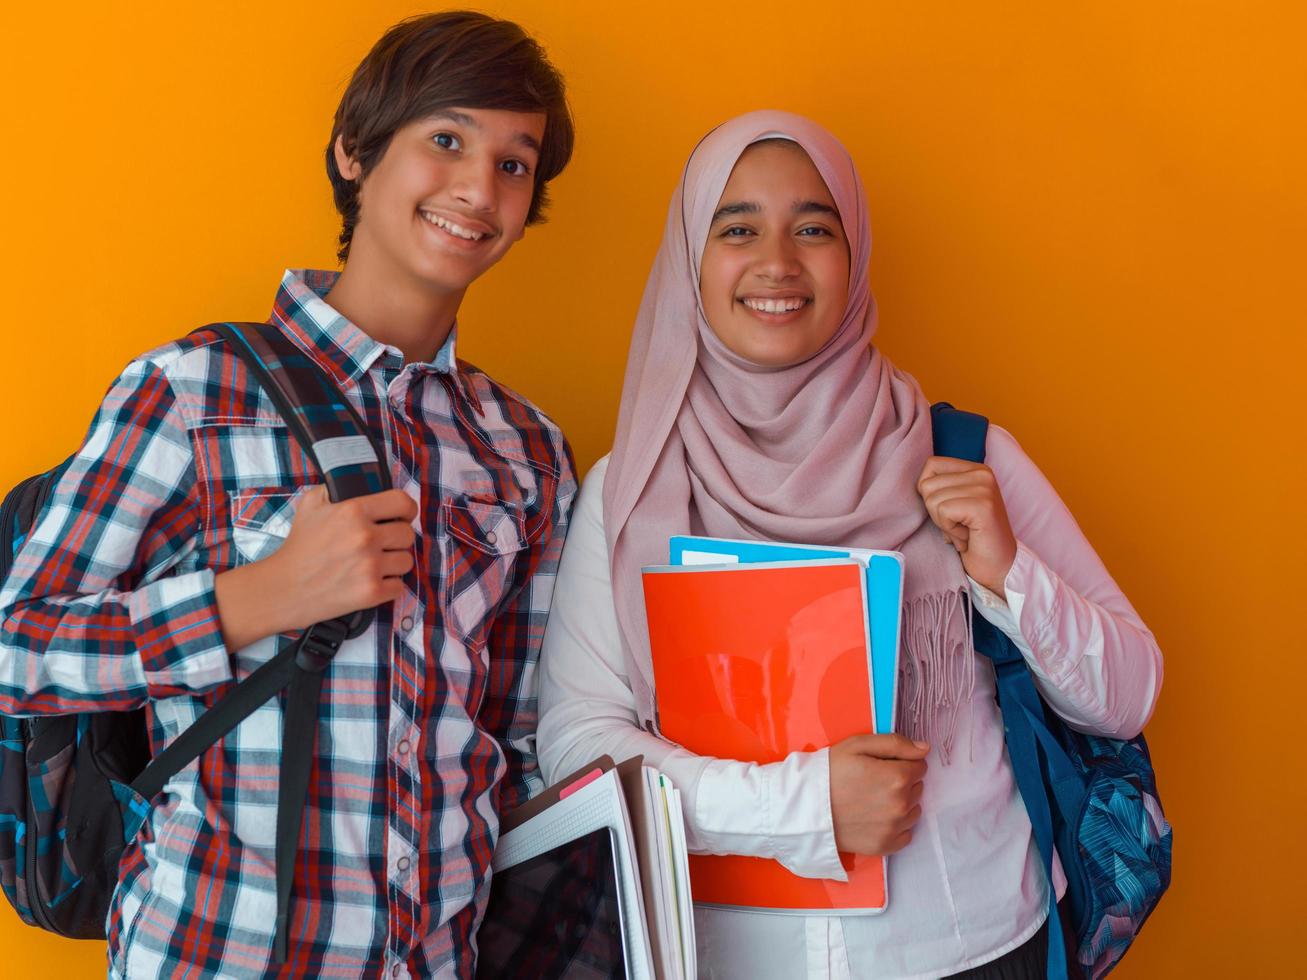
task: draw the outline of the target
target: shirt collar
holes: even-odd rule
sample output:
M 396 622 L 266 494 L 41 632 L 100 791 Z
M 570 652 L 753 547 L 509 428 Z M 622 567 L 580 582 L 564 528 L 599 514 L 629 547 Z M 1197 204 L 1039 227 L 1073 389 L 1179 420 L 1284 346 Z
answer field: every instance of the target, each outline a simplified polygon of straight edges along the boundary
M 324 299 L 339 276 L 338 272 L 318 270 L 287 270 L 283 275 L 273 306 L 271 321 L 279 326 L 341 384 L 355 383 L 381 358 L 389 356 L 402 360 L 402 351 L 378 342 L 328 304 Z M 455 347 L 457 329 L 456 325 L 432 360 L 418 365 L 419 369 L 451 376 L 462 394 L 479 409 L 479 403 L 456 358 Z

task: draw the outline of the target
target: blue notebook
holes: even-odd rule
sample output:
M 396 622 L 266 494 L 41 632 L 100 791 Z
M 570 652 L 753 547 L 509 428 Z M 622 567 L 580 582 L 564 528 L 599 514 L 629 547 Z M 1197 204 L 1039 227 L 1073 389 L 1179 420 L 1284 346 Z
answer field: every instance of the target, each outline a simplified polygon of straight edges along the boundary
M 670 565 L 750 563 L 845 558 L 859 559 L 866 567 L 868 613 L 872 655 L 871 668 L 876 729 L 879 734 L 893 732 L 896 709 L 903 580 L 903 557 L 897 552 L 735 540 L 678 535 L 670 538 Z

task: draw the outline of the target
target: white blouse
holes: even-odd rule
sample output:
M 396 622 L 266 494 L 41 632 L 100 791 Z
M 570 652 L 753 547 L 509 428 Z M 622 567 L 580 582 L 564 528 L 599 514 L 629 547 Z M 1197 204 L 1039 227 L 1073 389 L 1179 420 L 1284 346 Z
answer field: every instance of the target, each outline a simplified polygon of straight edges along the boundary
M 696 908 L 699 972 L 703 978 L 935 978 L 990 961 L 1021 945 L 1038 930 L 1047 913 L 1047 881 L 1006 756 L 990 661 L 979 655 L 971 711 L 961 713 L 949 766 L 932 750 L 921 803 L 922 815 L 910 844 L 889 859 L 888 908 L 879 915 L 816 916 Z M 691 851 L 776 858 L 797 875 L 843 879 L 830 807 L 828 750 L 796 754 L 768 766 L 699 756 L 640 729 L 616 619 L 602 517 L 605 456 L 587 476 L 573 514 L 541 655 L 539 756 L 547 781 L 556 780 L 605 752 L 619 761 L 639 753 L 669 776 L 682 791 Z M 1045 698 L 1074 728 L 1120 738 L 1135 736 L 1152 714 L 1162 680 L 1162 657 L 1154 638 L 1114 582 L 1049 483 L 1006 431 L 991 425 L 986 449 L 1018 541 L 1018 555 L 1005 581 L 1006 603 L 973 581 L 970 588 L 978 609 L 1020 647 Z M 1054 885 L 1060 898 L 1066 884 L 1060 866 L 1054 865 Z

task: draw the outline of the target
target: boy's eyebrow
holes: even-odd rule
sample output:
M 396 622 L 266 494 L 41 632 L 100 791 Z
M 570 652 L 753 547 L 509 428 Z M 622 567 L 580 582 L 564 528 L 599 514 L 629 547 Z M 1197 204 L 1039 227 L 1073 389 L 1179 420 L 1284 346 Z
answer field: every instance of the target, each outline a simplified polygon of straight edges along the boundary
M 529 133 L 522 131 L 515 134 L 515 141 L 527 148 L 532 150 L 538 155 L 543 151 L 538 140 Z
M 447 119 L 460 125 L 476 129 L 480 129 L 479 124 L 475 118 L 468 114 L 452 108 L 443 108 L 433 112 L 430 117 L 432 119 Z
M 480 125 L 474 117 L 468 114 L 452 108 L 443 108 L 433 113 L 431 119 L 447 119 L 459 125 L 474 129 L 481 129 Z M 543 151 L 538 140 L 529 133 L 523 131 L 515 134 L 514 141 L 539 154 Z

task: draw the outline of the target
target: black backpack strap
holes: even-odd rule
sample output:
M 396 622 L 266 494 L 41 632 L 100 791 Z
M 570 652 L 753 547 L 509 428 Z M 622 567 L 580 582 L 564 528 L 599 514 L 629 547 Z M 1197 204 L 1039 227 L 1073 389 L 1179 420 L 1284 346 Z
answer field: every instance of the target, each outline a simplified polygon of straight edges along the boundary
M 314 754 L 320 696 L 324 678 L 323 670 L 309 671 L 296 666 L 291 679 L 284 708 L 282 752 L 279 775 L 275 853 L 276 859 L 277 910 L 274 951 L 275 963 L 284 964 L 288 957 L 289 908 L 293 882 L 295 861 L 298 854 L 306 799 Z
M 363 420 L 345 398 L 334 380 L 278 327 L 264 323 L 217 323 L 203 329 L 218 331 L 245 363 L 277 407 L 298 442 L 312 458 L 321 473 L 333 502 L 390 489 L 389 472 L 380 463 L 384 456 L 371 437 Z
M 314 749 L 323 673 L 344 640 L 361 635 L 372 621 L 373 610 L 366 610 L 311 626 L 297 642 L 257 669 L 186 729 L 146 767 L 130 788 L 148 801 L 160 792 L 165 783 L 281 690 L 288 689 L 283 721 L 276 841 L 277 913 L 274 955 L 278 964 L 286 961 L 288 949 L 289 900 Z M 392 484 L 381 454 L 359 415 L 345 399 L 334 380 L 276 326 L 258 323 L 220 323 L 204 328 L 219 333 L 250 370 L 277 407 L 295 438 L 317 465 L 333 502 L 389 489 Z
M 150 762 L 131 785 L 131 790 L 148 801 L 161 792 L 165 783 L 221 739 L 250 714 L 290 683 L 295 648 L 291 647 L 262 665 L 206 711 Z

